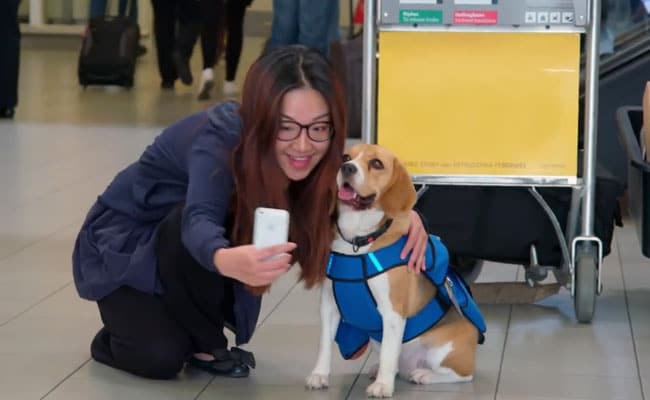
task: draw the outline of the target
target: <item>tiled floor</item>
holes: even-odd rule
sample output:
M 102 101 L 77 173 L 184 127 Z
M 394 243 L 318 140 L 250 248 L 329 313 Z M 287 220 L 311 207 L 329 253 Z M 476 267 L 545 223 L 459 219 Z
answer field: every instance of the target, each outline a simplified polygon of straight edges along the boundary
M 70 254 L 76 231 L 92 201 L 120 168 L 136 158 L 163 125 L 207 105 L 194 100 L 195 87 L 160 93 L 154 57 L 150 52 L 139 62 L 136 87 L 131 91 L 91 89 L 84 91 L 77 86 L 75 76 L 76 50 L 29 48 L 23 52 L 20 107 L 15 122 L 0 122 L 0 244 L 0 399 L 31 399 L 65 400 L 98 399 L 361 399 L 369 379 L 365 373 L 376 356 L 351 362 L 335 359 L 331 387 L 327 392 L 308 392 L 302 382 L 314 363 L 318 339 L 317 293 L 306 291 L 296 284 L 293 272 L 282 278 L 265 299 L 259 329 L 248 348 L 256 354 L 259 366 L 247 380 L 227 380 L 188 370 L 171 382 L 146 381 L 90 361 L 89 342 L 100 325 L 96 305 L 78 299 L 71 278 Z M 478 368 L 473 383 L 416 386 L 399 380 L 395 397 L 401 399 L 496 399 L 501 400 L 618 399 L 633 400 L 650 398 L 650 261 L 642 257 L 632 224 L 628 220 L 625 227 L 616 229 L 612 254 L 606 258 L 604 269 L 605 292 L 598 298 L 596 317 L 590 326 L 575 323 L 572 301 L 566 290 L 535 305 L 482 307 L 488 322 L 487 342 L 478 349 Z M 517 267 L 492 264 L 484 267 L 480 280 L 517 280 Z M 262 45 L 263 37 L 248 37 L 241 72 L 245 70 Z

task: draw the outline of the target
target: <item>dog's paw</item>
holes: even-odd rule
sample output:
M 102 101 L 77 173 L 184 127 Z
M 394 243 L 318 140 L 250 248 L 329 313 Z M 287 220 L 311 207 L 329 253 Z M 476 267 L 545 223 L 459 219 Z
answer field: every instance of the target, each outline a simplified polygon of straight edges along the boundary
M 422 368 L 417 368 L 410 372 L 409 376 L 409 380 L 414 383 L 419 384 L 430 384 L 434 382 L 436 376 L 434 372 L 430 369 Z
M 377 363 L 370 367 L 368 374 L 371 380 L 375 380 L 377 376 L 379 368 L 379 363 Z
M 306 388 L 313 390 L 324 389 L 328 387 L 329 383 L 329 376 L 324 374 L 313 373 L 306 378 Z
M 379 398 L 385 398 L 392 397 L 394 389 L 394 383 L 388 383 L 379 381 L 375 381 L 367 387 L 366 392 L 368 397 Z

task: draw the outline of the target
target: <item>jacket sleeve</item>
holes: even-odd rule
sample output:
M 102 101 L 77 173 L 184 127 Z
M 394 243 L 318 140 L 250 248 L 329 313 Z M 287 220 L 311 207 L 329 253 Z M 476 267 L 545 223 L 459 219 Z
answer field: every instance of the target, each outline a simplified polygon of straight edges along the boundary
M 203 131 L 198 134 L 190 150 L 188 157 L 188 189 L 182 222 L 182 241 L 192 256 L 204 267 L 210 271 L 217 272 L 213 259 L 214 252 L 220 248 L 228 247 L 229 243 L 225 236 L 226 232 L 225 226 L 229 204 L 234 185 L 230 162 L 232 152 L 238 137 L 238 132 L 228 132 L 228 128 L 207 123 L 202 127 Z

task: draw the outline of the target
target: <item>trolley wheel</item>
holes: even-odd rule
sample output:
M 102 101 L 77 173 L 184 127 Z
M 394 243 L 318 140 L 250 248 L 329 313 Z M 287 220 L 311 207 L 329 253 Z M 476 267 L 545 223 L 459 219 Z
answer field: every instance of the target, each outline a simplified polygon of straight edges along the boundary
M 590 244 L 584 244 L 577 249 L 575 257 L 575 287 L 574 304 L 576 317 L 579 323 L 591 323 L 594 314 L 597 290 L 597 280 L 598 280 L 596 247 Z

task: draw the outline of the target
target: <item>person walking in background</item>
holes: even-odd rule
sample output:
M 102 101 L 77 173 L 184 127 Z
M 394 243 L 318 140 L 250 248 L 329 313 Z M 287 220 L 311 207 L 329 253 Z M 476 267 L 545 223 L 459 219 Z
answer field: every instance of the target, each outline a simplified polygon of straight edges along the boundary
M 218 62 L 218 49 L 221 44 L 218 40 L 223 40 L 223 36 L 219 31 L 225 27 L 226 45 L 225 49 L 226 67 L 226 75 L 223 90 L 223 95 L 232 95 L 238 92 L 235 80 L 243 45 L 243 27 L 246 10 L 253 0 L 225 0 L 225 8 L 223 0 L 202 0 L 202 4 L 204 19 L 203 28 L 201 32 L 201 40 L 203 59 L 203 67 L 198 97 L 202 101 L 210 98 L 210 92 L 214 86 L 214 67 Z
M 182 83 L 189 86 L 193 80 L 189 63 L 193 48 L 201 28 L 202 17 L 201 12 L 201 2 L 197 0 L 152 0 L 154 20 L 154 34 L 156 45 L 159 71 L 161 78 L 161 88 L 166 89 L 173 89 L 176 80 L 180 79 Z
M 300 44 L 317 50 L 328 56 L 329 44 L 340 39 L 339 26 L 339 2 L 332 0 L 273 0 L 273 17 L 271 35 L 268 45 L 268 50 L 279 47 L 294 44 Z
M 20 0 L 2 0 L 0 3 L 0 119 L 9 119 L 14 117 L 14 113 L 18 102 L 18 82 L 20 50 L 20 32 L 18 20 L 18 9 Z
M 214 68 L 218 62 L 224 49 L 225 37 L 225 7 L 224 0 L 201 0 L 201 5 L 203 20 L 200 35 L 200 40 L 202 56 L 202 66 L 201 80 L 199 85 L 198 100 L 206 100 L 210 98 L 210 93 L 214 85 Z

